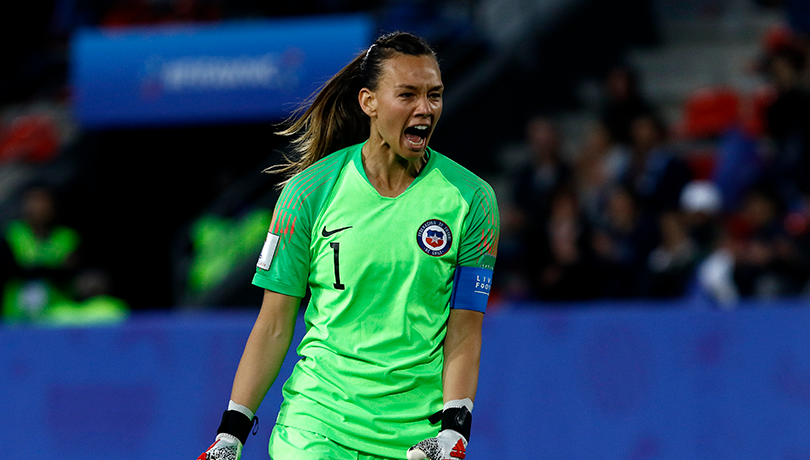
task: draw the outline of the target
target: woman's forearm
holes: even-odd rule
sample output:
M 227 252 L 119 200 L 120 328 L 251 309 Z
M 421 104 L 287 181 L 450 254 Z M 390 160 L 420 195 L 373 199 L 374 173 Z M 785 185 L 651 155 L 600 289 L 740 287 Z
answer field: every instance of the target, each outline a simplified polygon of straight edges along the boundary
M 444 347 L 443 392 L 444 401 L 468 398 L 474 401 L 477 388 L 480 361 L 481 341 L 481 331 L 484 313 L 468 310 L 454 310 L 450 313 Z
M 262 307 L 248 339 L 235 376 L 231 394 L 231 400 L 248 408 L 255 413 L 270 387 L 275 380 L 289 348 L 293 336 L 300 299 L 265 290 Z

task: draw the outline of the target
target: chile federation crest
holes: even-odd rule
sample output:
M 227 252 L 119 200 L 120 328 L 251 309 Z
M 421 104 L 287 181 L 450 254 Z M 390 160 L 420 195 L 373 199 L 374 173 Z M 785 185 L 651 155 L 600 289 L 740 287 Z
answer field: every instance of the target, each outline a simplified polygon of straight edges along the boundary
M 426 254 L 437 257 L 441 256 L 447 253 L 451 247 L 452 239 L 452 234 L 450 228 L 442 221 L 435 219 L 431 219 L 422 224 L 417 231 L 417 242 L 420 247 Z

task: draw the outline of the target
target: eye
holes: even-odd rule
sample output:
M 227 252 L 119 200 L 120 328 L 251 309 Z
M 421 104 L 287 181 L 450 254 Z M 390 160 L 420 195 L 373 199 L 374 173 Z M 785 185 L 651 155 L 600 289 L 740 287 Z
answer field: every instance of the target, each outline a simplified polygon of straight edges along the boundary
M 414 96 L 414 95 L 415 94 L 410 92 L 400 93 L 399 97 L 404 98 L 410 98 Z
M 429 97 L 437 100 L 442 98 L 442 94 L 437 92 L 435 93 L 430 93 Z

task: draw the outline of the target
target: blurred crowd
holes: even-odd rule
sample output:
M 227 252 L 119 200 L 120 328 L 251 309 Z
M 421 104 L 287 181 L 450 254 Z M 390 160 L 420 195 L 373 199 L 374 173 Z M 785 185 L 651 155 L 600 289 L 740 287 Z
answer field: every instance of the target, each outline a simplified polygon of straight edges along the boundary
M 493 297 L 498 301 L 539 301 L 543 306 L 598 299 L 701 298 L 729 308 L 740 299 L 809 295 L 810 287 L 810 25 L 804 1 L 759 0 L 765 6 L 776 3 L 788 13 L 785 26 L 774 28 L 762 37 L 763 56 L 753 67 L 766 83 L 744 111 L 732 89 L 713 89 L 684 102 L 684 113 L 698 114 L 675 126 L 642 91 L 633 68 L 619 65 L 605 74 L 601 104 L 580 139 L 567 138 L 556 113 L 539 113 L 526 119 L 520 163 L 508 164 L 499 193 L 502 229 Z M 112 27 L 183 22 L 212 22 L 230 19 L 373 10 L 381 30 L 410 29 L 437 43 L 471 33 L 468 15 L 475 2 L 389 0 L 385 2 L 318 0 L 282 4 L 253 1 L 183 0 L 51 0 L 45 8 L 18 2 L 5 7 L 3 31 L 7 43 L 22 43 L 6 52 L 4 61 L 11 70 L 0 75 L 0 290 L 3 321 L 78 324 L 121 321 L 134 309 L 186 305 L 229 305 L 242 299 L 221 286 L 240 285 L 228 277 L 251 269 L 272 207 L 250 210 L 223 190 L 241 177 L 204 184 L 209 165 L 199 157 L 204 144 L 217 144 L 201 132 L 216 132 L 213 128 L 147 135 L 138 132 L 101 134 L 87 141 L 69 118 L 70 92 L 67 77 L 69 36 L 80 27 Z M 164 214 L 150 213 L 153 228 L 114 230 L 132 224 L 129 212 L 158 207 L 161 184 L 177 184 L 179 174 L 195 177 L 194 191 L 182 194 L 183 213 L 163 203 Z M 127 163 L 131 183 L 140 186 L 142 174 L 164 174 L 136 197 L 98 197 L 98 192 L 126 183 L 108 149 L 124 155 L 144 155 L 144 164 Z M 156 143 L 178 151 L 193 150 L 184 165 L 153 168 L 146 150 Z M 267 134 L 264 125 L 260 131 L 223 130 L 223 148 L 231 148 L 234 137 L 258 144 Z M 270 198 L 265 186 L 250 184 L 250 193 Z M 206 194 L 207 188 L 218 190 L 219 202 Z M 123 235 L 135 236 L 139 241 L 119 241 Z M 99 178 L 105 188 L 86 179 Z M 162 136 L 178 136 L 171 144 Z
M 7 222 L 4 231 L 0 236 L 0 280 L 3 321 L 10 323 L 36 323 L 54 325 L 73 325 L 117 322 L 127 317 L 129 310 L 127 302 L 112 295 L 111 283 L 107 271 L 87 265 L 82 259 L 82 238 L 77 230 L 61 223 L 57 211 L 56 197 L 48 186 L 40 184 L 30 184 L 21 198 L 20 216 Z
M 120 28 L 182 24 L 203 24 L 315 15 L 369 13 L 382 30 L 413 30 L 436 44 L 469 32 L 469 2 L 410 0 L 308 0 L 296 2 L 267 2 L 252 0 L 48 0 L 34 3 L 13 2 L 0 8 L 0 37 L 6 43 L 16 43 L 1 53 L 5 71 L 0 76 L 0 320 L 7 323 L 94 324 L 122 321 L 133 310 L 212 306 L 254 305 L 260 302 L 260 292 L 248 284 L 251 271 L 269 223 L 275 191 L 273 179 L 257 174 L 279 157 L 270 124 L 281 120 L 235 126 L 190 126 L 152 129 L 136 127 L 109 132 L 83 132 L 71 116 L 70 41 L 75 32 L 83 28 Z M 237 151 L 241 154 L 222 159 L 223 150 Z
M 705 113 L 702 119 L 666 124 L 656 106 L 641 93 L 633 68 L 618 66 L 606 75 L 601 105 L 583 139 L 567 143 L 554 116 L 542 114 L 527 119 L 524 147 L 529 160 L 509 181 L 508 196 L 502 196 L 502 236 L 499 255 L 498 295 L 509 300 L 571 301 L 640 298 L 698 298 L 729 308 L 742 298 L 768 298 L 810 294 L 810 82 L 808 35 L 780 26 L 763 37 L 763 56 L 752 68 L 767 82 L 758 91 L 756 108 L 743 116 L 738 109 L 729 114 Z M 728 98 L 730 89 L 721 89 L 708 95 L 696 92 L 692 101 L 685 101 L 684 113 L 690 116 L 688 104 L 708 103 L 700 98 L 713 100 L 718 113 L 726 110 L 719 101 Z M 577 152 L 565 152 L 565 145 L 577 144 Z

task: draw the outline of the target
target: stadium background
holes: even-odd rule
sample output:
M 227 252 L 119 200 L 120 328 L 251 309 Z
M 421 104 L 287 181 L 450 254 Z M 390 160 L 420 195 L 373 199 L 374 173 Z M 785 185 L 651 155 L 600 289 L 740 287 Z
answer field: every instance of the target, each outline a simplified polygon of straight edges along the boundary
M 271 133 L 293 106 L 332 72 L 327 57 L 347 59 L 382 31 L 407 30 L 422 34 L 438 47 L 447 88 L 444 115 L 431 145 L 491 181 L 499 195 L 504 231 L 492 302 L 487 317 L 481 383 L 469 458 L 742 459 L 810 459 L 810 370 L 806 284 L 809 268 L 804 143 L 799 135 L 800 158 L 788 161 L 783 133 L 807 126 L 776 126 L 771 115 L 778 100 L 793 102 L 790 120 L 807 121 L 808 106 L 803 91 L 786 92 L 770 65 L 786 50 L 805 54 L 810 14 L 802 1 L 733 0 L 515 1 L 310 1 L 281 6 L 250 1 L 54 1 L 4 4 L 0 18 L 5 46 L 0 88 L 0 221 L 4 226 L 20 217 L 28 189 L 44 185 L 54 194 L 59 222 L 76 230 L 82 240 L 80 263 L 69 270 L 72 277 L 96 281 L 69 309 L 27 320 L 6 318 L 1 330 L 0 388 L 7 399 L 0 429 L 9 436 L 8 455 L 32 458 L 114 458 L 195 457 L 211 440 L 261 294 L 248 283 L 275 198 L 274 177 L 259 173 L 282 158 L 285 144 Z M 635 191 L 640 216 L 709 213 L 726 239 L 703 252 L 692 249 L 682 267 L 675 264 L 684 247 L 660 225 L 621 235 L 608 208 L 597 207 L 595 220 L 575 217 L 572 224 L 593 227 L 594 242 L 577 240 L 576 249 L 593 256 L 579 265 L 544 246 L 545 224 L 567 208 L 546 203 L 551 196 L 573 196 L 586 215 L 587 159 L 603 164 L 625 145 L 615 139 L 599 152 L 598 123 L 609 115 L 609 77 L 617 67 L 635 72 L 640 100 L 664 123 L 670 136 L 660 145 L 686 172 L 664 195 L 676 197 L 673 209 Z M 150 72 L 185 52 L 206 59 L 207 40 L 224 30 L 223 53 L 240 60 L 260 41 L 266 60 L 247 62 L 264 70 L 278 58 L 308 78 L 294 95 L 272 88 L 259 99 L 250 87 L 223 90 L 202 77 L 171 81 L 204 83 L 180 104 L 149 84 Z M 532 171 L 532 120 L 559 137 L 558 160 L 575 184 L 521 199 L 522 171 Z M 277 384 L 260 410 L 260 433 L 249 441 L 244 459 L 266 458 L 266 441 L 279 401 Z M 114 298 L 126 316 L 84 317 L 80 304 L 92 295 Z M 627 261 L 598 252 L 598 239 L 640 254 Z M 682 193 L 693 180 L 708 180 L 690 202 Z M 288 39 L 300 55 L 272 47 Z M 144 99 L 159 110 L 134 112 Z M 745 254 L 769 253 L 767 264 Z M 636 244 L 654 233 L 648 247 Z

